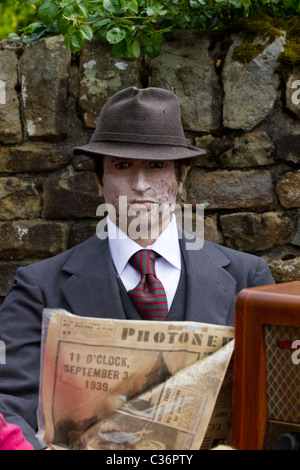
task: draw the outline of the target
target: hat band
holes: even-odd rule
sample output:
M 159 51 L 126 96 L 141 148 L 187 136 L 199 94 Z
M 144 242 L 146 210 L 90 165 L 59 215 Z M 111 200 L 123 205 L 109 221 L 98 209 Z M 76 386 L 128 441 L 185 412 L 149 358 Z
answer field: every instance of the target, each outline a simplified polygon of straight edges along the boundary
M 188 139 L 172 136 L 152 135 L 130 134 L 126 133 L 120 134 L 121 133 L 103 132 L 96 132 L 92 135 L 91 140 L 92 142 L 101 141 L 113 141 L 129 143 L 153 144 L 189 147 L 191 145 L 191 141 Z

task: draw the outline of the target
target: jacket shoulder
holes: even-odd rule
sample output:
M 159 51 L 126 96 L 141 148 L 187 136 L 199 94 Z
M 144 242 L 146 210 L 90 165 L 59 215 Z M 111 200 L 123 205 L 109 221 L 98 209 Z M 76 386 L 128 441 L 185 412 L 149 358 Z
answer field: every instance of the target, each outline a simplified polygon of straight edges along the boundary
M 274 280 L 266 260 L 262 257 L 257 255 L 239 251 L 211 242 L 205 241 L 203 245 L 203 250 L 206 255 L 210 257 L 213 262 L 222 263 L 223 267 L 236 279 L 240 280 L 244 279 L 245 285 L 250 286 L 273 284 Z
M 84 261 L 89 257 L 94 255 L 97 250 L 102 242 L 97 236 L 94 236 L 81 243 L 61 253 L 54 256 L 38 262 L 19 269 L 38 271 L 52 270 L 55 267 L 61 269 L 72 259 L 76 259 L 79 264 Z

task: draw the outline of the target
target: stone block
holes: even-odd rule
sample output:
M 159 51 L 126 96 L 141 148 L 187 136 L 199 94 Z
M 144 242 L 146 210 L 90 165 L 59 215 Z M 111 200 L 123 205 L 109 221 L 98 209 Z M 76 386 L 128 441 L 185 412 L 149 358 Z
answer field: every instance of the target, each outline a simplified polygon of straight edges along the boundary
M 235 170 L 231 171 L 227 170 L 222 170 L 207 172 L 192 169 L 189 182 L 187 202 L 194 204 L 207 204 L 206 210 L 225 209 L 270 209 L 275 202 L 275 193 L 273 189 L 272 179 L 269 171 L 265 170 L 251 170 L 247 171 Z
M 235 137 L 230 137 L 224 136 L 220 138 L 212 135 L 207 135 L 195 138 L 195 142 L 196 146 L 202 148 L 206 151 L 206 155 L 197 158 L 193 161 L 196 166 L 210 168 L 249 168 L 269 165 L 274 163 L 274 156 L 275 144 L 266 132 L 258 132 L 251 132 Z
M 204 239 L 211 242 L 219 244 L 224 244 L 224 240 L 222 234 L 218 228 L 217 220 L 216 216 L 206 216 L 204 220 Z
M 275 145 L 265 132 L 250 132 L 234 139 L 232 148 L 227 151 L 220 156 L 220 163 L 222 167 L 243 168 L 247 168 L 270 165 L 274 162 L 273 151 L 274 153 Z
M 250 131 L 264 120 L 272 110 L 276 101 L 280 95 L 279 85 L 280 83 L 279 75 L 275 73 L 278 62 L 279 55 L 284 49 L 285 40 L 284 36 L 279 36 L 270 44 L 248 64 L 243 64 L 237 61 L 232 60 L 233 53 L 235 48 L 243 43 L 242 37 L 233 35 L 233 43 L 228 50 L 222 71 L 222 77 L 225 94 L 223 104 L 223 125 L 231 129 L 241 129 L 245 131 Z M 257 39 L 253 43 L 261 43 L 261 39 Z
M 110 45 L 102 44 L 99 39 L 95 38 L 91 41 L 85 43 L 81 52 L 80 61 L 79 108 L 83 118 L 84 125 L 89 128 L 95 128 L 99 114 L 103 106 L 112 95 L 124 88 L 131 86 L 141 86 L 138 76 L 139 63 L 136 59 L 130 58 L 119 58 L 115 56 Z
M 4 260 L 21 260 L 28 257 L 37 258 L 46 258 L 62 252 L 66 249 L 67 225 L 63 223 L 51 222 L 41 220 L 23 221 L 22 220 L 0 223 L 0 237 L 1 241 L 0 248 L 0 257 Z
M 65 46 L 63 36 L 49 36 L 38 41 L 27 44 L 24 52 L 20 60 L 21 89 L 24 118 L 24 125 L 26 132 L 28 138 L 34 140 L 47 140 L 58 141 L 64 139 L 67 133 L 67 125 L 68 85 L 71 54 L 69 50 Z
M 293 228 L 293 223 L 290 218 L 275 212 L 270 212 L 259 214 L 246 212 L 244 213 L 239 213 L 223 215 L 220 216 L 220 222 L 226 244 L 231 248 L 251 253 L 269 250 L 282 243 L 286 237 L 290 235 Z
M 93 171 L 94 166 L 92 158 L 89 157 L 85 155 L 74 155 L 72 161 L 73 168 L 77 171 L 84 171 L 86 170 Z
M 285 208 L 291 208 L 300 207 L 300 170 L 294 172 L 296 173 L 289 172 L 279 177 L 277 184 L 276 189 L 281 205 Z
M 291 242 L 292 245 L 300 246 L 300 209 L 298 209 L 297 214 L 296 230 L 292 239 Z
M 0 262 L 0 297 L 5 297 L 9 289 L 13 284 L 13 281 L 15 276 L 16 270 L 20 267 L 20 263 L 11 262 L 13 263 L 5 262 Z
M 80 222 L 73 224 L 70 230 L 69 237 L 68 246 L 71 247 L 75 246 L 93 236 L 96 235 L 96 226 L 98 222 L 99 221 L 96 220 L 92 221 L 88 221 Z
M 36 184 L 31 178 L 6 177 L 2 177 L 0 180 L 0 198 L 1 202 L 0 209 L 0 220 L 9 220 L 17 218 L 35 218 L 41 216 L 41 198 Z
M 7 144 L 18 143 L 22 141 L 22 129 L 20 113 L 20 106 L 17 89 L 18 81 L 18 72 L 17 74 L 18 61 L 17 56 L 14 50 L 0 49 L 0 142 Z
M 156 58 L 149 61 L 149 66 L 151 70 L 151 74 L 149 78 L 148 86 L 160 87 L 168 89 L 176 93 L 181 105 L 182 121 L 184 129 L 188 131 L 208 132 L 219 127 L 220 123 L 219 121 L 218 108 L 216 101 L 220 93 L 217 75 L 215 71 L 215 59 L 209 50 L 210 46 L 210 41 L 206 38 L 200 39 L 195 36 L 191 36 L 187 40 L 173 41 L 163 43 L 161 55 Z
M 299 281 L 300 263 L 300 256 L 296 256 L 292 258 L 284 260 L 277 260 L 267 261 L 274 279 L 276 283 L 288 282 Z
M 193 158 L 193 165 L 196 166 L 206 168 L 220 168 L 221 165 L 220 160 L 221 156 L 227 151 L 231 149 L 232 145 L 232 139 L 225 136 L 221 137 L 217 137 L 210 134 L 195 138 L 195 145 L 200 148 L 206 151 L 206 154 L 198 157 Z
M 282 136 L 278 138 L 277 145 L 277 151 L 278 157 L 282 160 L 299 164 L 300 162 L 300 133 L 298 134 L 291 134 Z
M 44 217 L 51 219 L 74 218 L 91 218 L 96 217 L 96 212 L 98 205 L 102 202 L 99 197 L 95 178 L 93 172 L 83 171 L 75 173 L 71 170 L 68 172 L 64 172 L 58 175 L 53 175 L 44 181 L 43 190 L 43 198 L 44 204 L 43 208 Z
M 66 166 L 70 159 L 67 153 L 62 152 L 53 148 L 34 147 L 26 145 L 22 146 L 16 147 L 6 147 L 0 148 L 0 173 L 13 173 L 36 172 L 47 172 L 60 169 Z

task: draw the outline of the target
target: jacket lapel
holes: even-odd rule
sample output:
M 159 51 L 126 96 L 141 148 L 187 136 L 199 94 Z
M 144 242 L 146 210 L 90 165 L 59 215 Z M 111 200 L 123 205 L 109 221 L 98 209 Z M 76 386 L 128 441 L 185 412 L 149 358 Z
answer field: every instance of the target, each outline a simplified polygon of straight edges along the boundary
M 96 236 L 85 242 L 85 247 L 75 251 L 62 270 L 70 276 L 62 286 L 62 291 L 71 312 L 78 315 L 104 318 L 125 319 L 125 314 L 120 295 L 117 279 L 117 274 L 110 255 L 107 239 L 101 240 Z M 229 259 L 212 244 L 205 242 L 201 249 L 193 250 L 186 249 L 185 237 L 183 233 L 180 243 L 186 267 L 187 283 L 187 291 L 186 320 L 215 324 L 225 324 L 230 309 L 234 308 L 235 290 L 236 282 L 224 268 L 230 263 Z
M 110 256 L 107 239 L 101 240 L 97 237 L 93 237 L 86 242 L 84 249 L 76 250 L 73 255 L 63 267 L 63 271 L 69 274 L 69 278 L 64 284 L 62 288 L 63 293 L 72 313 L 83 316 L 89 316 L 93 317 L 123 319 L 125 318 L 124 311 L 120 297 L 115 268 Z
M 219 251 L 215 245 L 205 242 L 202 248 L 195 250 L 186 249 L 185 237 L 180 240 L 183 256 L 186 264 L 187 280 L 187 293 L 186 320 L 214 324 L 226 324 L 226 320 L 230 311 L 234 306 L 236 281 L 224 268 L 230 264 L 230 260 L 225 255 Z

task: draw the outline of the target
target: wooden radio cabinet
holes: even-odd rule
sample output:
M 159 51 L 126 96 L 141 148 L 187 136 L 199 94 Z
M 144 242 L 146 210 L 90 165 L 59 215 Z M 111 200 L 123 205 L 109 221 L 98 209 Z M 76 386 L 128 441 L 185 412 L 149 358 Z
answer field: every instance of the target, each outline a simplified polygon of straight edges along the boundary
M 285 283 L 245 289 L 239 293 L 236 304 L 233 398 L 232 435 L 232 445 L 239 450 L 300 449 L 300 352 L 297 348 L 300 344 L 300 281 Z

